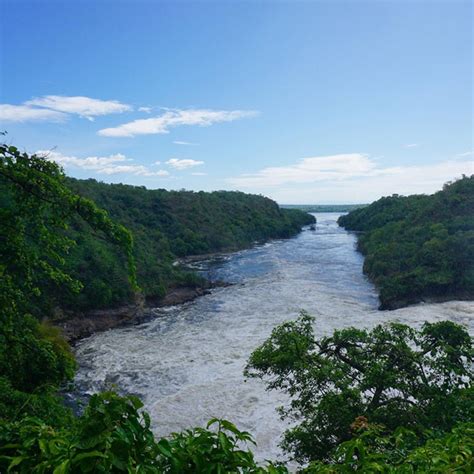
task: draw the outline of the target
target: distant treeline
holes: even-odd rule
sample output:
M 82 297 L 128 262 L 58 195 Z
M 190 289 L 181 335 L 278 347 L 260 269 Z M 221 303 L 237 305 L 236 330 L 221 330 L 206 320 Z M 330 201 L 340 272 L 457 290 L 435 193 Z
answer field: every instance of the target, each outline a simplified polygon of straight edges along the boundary
M 428 299 L 474 299 L 474 176 L 465 177 L 445 185 L 442 190 L 432 195 L 415 195 L 406 197 L 397 195 L 382 198 L 367 207 L 353 211 L 339 218 L 339 224 L 349 230 L 362 231 L 358 241 L 359 250 L 365 255 L 364 271 L 379 288 L 381 309 L 391 309 Z
M 161 298 L 171 287 L 195 285 L 200 284 L 197 275 L 172 264 L 180 257 L 240 249 L 270 238 L 286 238 L 298 233 L 303 225 L 314 223 L 314 217 L 297 209 L 282 209 L 273 201 L 262 196 L 227 191 L 206 192 L 151 190 L 145 188 L 120 184 L 106 184 L 92 180 L 77 180 L 68 178 L 66 182 L 72 191 L 95 202 L 99 207 L 107 211 L 110 217 L 130 230 L 134 236 L 138 284 L 147 298 Z M 66 268 L 73 277 L 84 283 L 84 289 L 78 294 L 65 292 L 58 297 L 62 306 L 84 309 L 112 306 L 125 301 L 131 296 L 126 269 L 119 251 L 86 230 L 87 224 L 77 219 L 68 233 L 78 244 L 71 249 Z
M 369 204 L 352 204 L 330 205 L 317 205 L 319 204 L 309 205 L 304 204 L 300 205 L 281 205 L 282 208 L 287 209 L 296 209 L 301 210 L 305 212 L 319 213 L 324 212 L 349 212 L 361 208 L 365 207 Z

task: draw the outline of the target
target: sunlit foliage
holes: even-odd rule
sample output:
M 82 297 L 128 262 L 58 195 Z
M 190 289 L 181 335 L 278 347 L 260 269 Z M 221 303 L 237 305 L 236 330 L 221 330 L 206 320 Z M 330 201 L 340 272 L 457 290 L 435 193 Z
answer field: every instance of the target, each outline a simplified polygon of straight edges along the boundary
M 286 473 L 286 469 L 270 463 L 265 467 L 259 467 L 246 445 L 254 443 L 250 435 L 239 430 L 229 421 L 212 419 L 205 428 L 196 428 L 156 441 L 150 428 L 150 420 L 147 412 L 139 412 L 143 405 L 136 397 L 120 397 L 110 391 L 92 397 L 85 413 L 71 424 L 56 429 L 37 418 L 25 418 L 20 422 L 0 424 L 0 459 L 0 470 L 27 474 L 44 473 L 117 473 L 121 472 L 134 473 L 210 474 L 219 473 L 267 473 L 271 474 Z
M 0 393 L 0 417 L 8 416 L 18 417 L 25 413 L 44 413 L 55 400 L 51 395 L 59 384 L 73 377 L 75 366 L 75 361 L 68 346 L 63 340 L 57 330 L 40 321 L 50 316 L 53 295 L 64 291 L 79 292 L 83 284 L 69 274 L 65 266 L 66 257 L 77 242 L 67 234 L 71 220 L 81 220 L 90 232 L 94 232 L 121 249 L 126 261 L 128 284 L 132 291 L 138 291 L 136 279 L 132 236 L 128 230 L 111 220 L 106 212 L 100 209 L 90 200 L 73 193 L 65 184 L 65 177 L 60 167 L 43 157 L 20 152 L 16 147 L 0 144 L 0 384 L 3 389 Z M 48 404 L 41 401 L 41 395 L 48 397 Z
M 400 427 L 414 430 L 420 436 L 427 430 L 448 431 L 458 422 L 472 420 L 474 395 L 470 388 L 474 376 L 472 340 L 464 328 L 451 322 L 425 323 L 420 331 L 398 323 L 377 326 L 372 330 L 349 328 L 335 331 L 332 336 L 316 338 L 313 331 L 313 318 L 303 312 L 299 319 L 276 327 L 269 338 L 251 354 L 245 375 L 265 379 L 268 389 L 281 390 L 292 396 L 290 406 L 279 409 L 282 416 L 298 422 L 285 433 L 283 446 L 299 461 L 327 459 L 335 447 L 352 437 L 351 426 L 358 416 L 366 417 L 370 423 L 383 424 L 390 432 Z
M 300 231 L 302 226 L 314 222 L 314 217 L 302 211 L 281 209 L 275 202 L 265 197 L 237 192 L 206 192 L 151 190 L 141 187 L 118 184 L 109 185 L 92 180 L 76 180 L 68 179 L 68 186 L 81 195 L 91 199 L 109 212 L 110 216 L 132 231 L 136 242 L 135 253 L 139 285 L 149 299 L 159 299 L 172 287 L 200 285 L 202 281 L 193 273 L 173 264 L 180 257 L 241 249 L 259 241 L 289 237 Z M 113 248 L 83 231 L 79 222 L 73 229 L 80 243 L 72 250 L 68 263 L 69 272 L 87 284 L 80 294 L 63 294 L 61 302 L 65 305 L 75 308 L 110 306 L 129 299 L 125 273 Z
M 474 299 L 474 176 L 465 177 L 454 182 L 446 184 L 442 190 L 430 196 L 418 195 L 405 197 L 396 195 L 382 198 L 367 207 L 355 210 L 339 218 L 339 224 L 349 230 L 362 231 L 359 237 L 359 248 L 365 256 L 364 271 L 375 283 L 379 289 L 381 309 L 391 309 L 420 301 L 424 299 Z

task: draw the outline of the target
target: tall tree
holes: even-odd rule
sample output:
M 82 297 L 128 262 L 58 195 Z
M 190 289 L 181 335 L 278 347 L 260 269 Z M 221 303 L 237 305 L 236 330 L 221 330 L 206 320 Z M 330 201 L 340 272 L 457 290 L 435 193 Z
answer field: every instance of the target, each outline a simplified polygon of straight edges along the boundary
M 268 388 L 281 390 L 291 395 L 290 407 L 280 409 L 282 415 L 300 423 L 286 432 L 283 445 L 299 461 L 326 459 L 335 447 L 352 436 L 351 427 L 358 416 L 363 416 L 371 423 L 381 423 L 392 431 L 399 426 L 414 429 L 420 433 L 427 429 L 449 430 L 455 423 L 473 416 L 472 392 L 467 391 L 473 380 L 473 355 L 472 340 L 464 328 L 448 321 L 431 324 L 426 322 L 419 331 L 402 324 L 394 323 L 378 326 L 371 330 L 351 328 L 335 331 L 332 336 L 316 339 L 313 330 L 313 318 L 303 312 L 298 320 L 277 326 L 268 339 L 252 353 L 245 372 L 247 376 L 265 378 Z
M 90 230 L 121 248 L 127 256 L 129 280 L 134 292 L 139 290 L 136 282 L 132 235 L 128 230 L 112 221 L 106 212 L 100 209 L 91 201 L 75 194 L 66 186 L 64 173 L 58 165 L 44 157 L 20 152 L 16 147 L 2 144 L 0 149 L 0 381 L 17 391 L 32 392 L 44 387 L 57 384 L 73 375 L 74 362 L 68 348 L 55 331 L 39 324 L 40 320 L 49 315 L 50 306 L 49 295 L 52 288 L 61 292 L 65 286 L 75 291 L 80 291 L 82 284 L 70 276 L 64 269 L 65 258 L 75 242 L 67 235 L 68 223 L 73 219 L 81 219 L 88 225 Z

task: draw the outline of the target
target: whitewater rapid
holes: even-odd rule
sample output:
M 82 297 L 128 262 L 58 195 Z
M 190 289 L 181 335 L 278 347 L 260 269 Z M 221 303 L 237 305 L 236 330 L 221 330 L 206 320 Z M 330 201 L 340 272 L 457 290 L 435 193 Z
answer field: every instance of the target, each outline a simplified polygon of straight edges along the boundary
M 233 282 L 232 286 L 217 289 L 191 303 L 154 311 L 158 317 L 142 325 L 111 330 L 81 341 L 76 348 L 79 369 L 76 379 L 78 390 L 89 394 L 112 386 L 122 392 L 140 395 L 153 420 L 153 429 L 157 436 L 164 436 L 174 431 L 205 424 L 212 416 L 230 419 L 240 428 L 253 434 L 257 442 L 257 459 L 285 459 L 278 446 L 287 423 L 279 419 L 274 408 L 287 401 L 282 394 L 265 391 L 263 382 L 244 379 L 243 370 L 250 353 L 269 336 L 273 326 L 296 317 L 302 308 L 316 317 L 315 328 L 316 335 L 329 335 L 334 329 L 351 326 L 366 327 L 389 321 L 398 321 L 418 327 L 425 321 L 451 320 L 464 325 L 474 332 L 474 303 L 456 301 L 438 304 L 424 304 L 389 312 L 377 311 L 378 299 L 375 289 L 362 273 L 363 257 L 355 251 L 356 236 L 336 226 L 338 214 L 322 213 L 315 215 L 318 221 L 316 231 L 306 229 L 293 239 L 273 241 L 264 245 L 195 264 L 199 270 L 213 278 Z

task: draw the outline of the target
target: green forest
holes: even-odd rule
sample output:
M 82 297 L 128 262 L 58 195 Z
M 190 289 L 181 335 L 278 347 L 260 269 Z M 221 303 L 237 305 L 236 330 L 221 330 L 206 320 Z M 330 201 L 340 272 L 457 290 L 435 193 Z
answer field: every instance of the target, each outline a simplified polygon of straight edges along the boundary
M 226 420 L 212 419 L 205 427 L 192 428 L 158 440 L 152 434 L 150 417 L 137 397 L 105 392 L 92 396 L 80 417 L 66 407 L 58 391 L 73 379 L 76 365 L 73 353 L 58 329 L 46 322 L 53 305 L 62 300 L 58 293 L 65 292 L 69 304 L 79 301 L 95 275 L 102 279 L 94 291 L 110 290 L 112 297 L 102 304 L 113 303 L 143 290 L 150 295 L 156 290 L 146 287 L 155 278 L 140 268 L 151 259 L 166 258 L 171 263 L 177 256 L 242 247 L 259 239 L 290 236 L 309 220 L 301 211 L 283 212 L 269 199 L 237 193 L 175 193 L 68 180 L 59 166 L 41 156 L 24 154 L 15 147 L 0 144 L 0 472 L 23 473 L 288 473 L 287 468 L 276 460 L 258 464 L 252 452 L 253 436 Z M 474 443 L 473 340 L 462 326 L 445 320 L 416 329 L 394 323 L 375 327 L 371 330 L 347 328 L 321 338 L 314 337 L 312 317 L 303 312 L 297 320 L 279 325 L 249 357 L 244 377 L 262 379 L 269 390 L 281 390 L 293 397 L 290 406 L 280 410 L 281 415 L 293 421 L 281 445 L 306 473 L 395 472 L 472 472 Z M 446 187 L 454 207 L 467 210 L 468 199 L 461 191 L 465 185 L 472 190 L 472 182 L 466 179 Z M 166 277 L 164 264 L 155 271 L 163 278 L 161 285 L 183 284 L 178 276 Z M 123 280 L 127 294 L 115 295 L 114 285 Z M 146 245 L 151 255 L 140 254 L 139 245 Z M 205 220 L 210 215 L 224 219 L 224 223 Z M 157 217 L 161 205 L 167 218 Z M 223 233 L 215 241 L 212 233 Z M 197 226 L 201 219 L 209 224 Z
M 135 242 L 134 255 L 136 262 L 138 284 L 146 298 L 155 300 L 164 296 L 169 289 L 177 286 L 200 285 L 200 280 L 195 273 L 172 264 L 180 257 L 235 250 L 250 246 L 254 243 L 274 238 L 287 238 L 299 232 L 302 226 L 313 223 L 314 217 L 302 211 L 281 209 L 275 202 L 262 196 L 222 191 L 208 193 L 204 192 L 155 190 L 120 184 L 106 184 L 92 180 L 77 180 L 69 178 L 65 182 L 68 188 L 79 195 L 92 200 L 113 219 L 131 231 Z M 80 294 L 68 293 L 60 295 L 59 305 L 80 309 L 88 309 L 114 306 L 130 299 L 130 289 L 127 285 L 127 275 L 119 253 L 93 234 L 86 231 L 87 223 L 80 219 L 74 219 L 67 233 L 77 244 L 70 251 L 66 265 L 69 273 L 78 280 L 84 282 L 84 289 Z
M 442 190 L 432 195 L 393 196 L 381 198 L 367 207 L 355 210 L 339 218 L 339 224 L 349 230 L 361 232 L 358 236 L 358 248 L 365 256 L 364 271 L 376 285 L 379 291 L 381 309 L 392 309 L 423 301 L 457 299 L 474 299 L 474 176 L 464 176 L 463 178 L 446 184 Z

